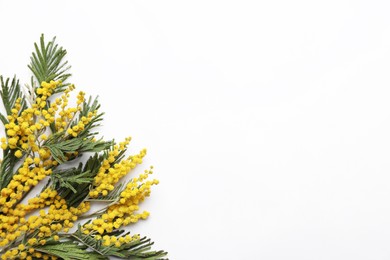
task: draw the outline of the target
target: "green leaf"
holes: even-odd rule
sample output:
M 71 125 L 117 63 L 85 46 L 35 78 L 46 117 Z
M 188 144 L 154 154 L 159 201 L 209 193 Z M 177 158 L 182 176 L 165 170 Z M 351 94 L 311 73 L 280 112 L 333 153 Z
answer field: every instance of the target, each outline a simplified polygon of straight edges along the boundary
M 26 108 L 26 104 L 25 97 L 21 89 L 19 82 L 15 76 L 10 82 L 10 78 L 8 78 L 4 80 L 2 76 L 0 76 L 1 88 L 0 93 L 7 115 L 11 115 L 11 111 L 14 107 L 18 98 L 21 98 L 21 110 L 24 110 Z M 7 119 L 4 115 L 0 114 L 0 118 L 3 123 L 4 124 L 9 123 Z
M 3 124 L 4 125 L 8 123 L 8 119 L 2 114 L 0 112 L 0 119 Z
M 86 184 L 84 183 L 90 184 L 93 180 L 94 179 L 90 177 L 91 175 L 89 171 L 83 172 L 80 169 L 76 168 L 69 168 L 71 169 L 54 170 L 50 177 L 54 187 L 56 187 L 56 189 L 63 188 L 70 189 L 73 193 L 77 193 L 76 187 L 81 184 Z
M 113 142 L 111 141 L 101 141 L 103 140 L 94 141 L 92 137 L 88 138 L 78 137 L 70 139 L 65 140 L 61 140 L 60 135 L 53 135 L 45 142 L 44 147 L 47 147 L 50 151 L 54 159 L 60 164 L 66 162 L 65 153 L 76 152 L 82 153 L 83 152 L 99 152 L 106 149 L 110 148 Z
M 12 178 L 14 174 L 14 168 L 18 158 L 14 156 L 14 154 L 8 147 L 4 152 L 3 161 L 1 162 L 0 171 L 0 190 L 8 185 Z
M 61 186 L 55 183 L 55 180 L 51 180 L 53 184 L 53 188 L 57 190 L 61 197 L 65 199 L 70 207 L 76 207 L 82 202 L 83 202 L 88 195 L 93 181 L 87 183 L 82 181 L 75 187 L 77 185 L 71 185 L 78 191 L 75 194 L 70 188 L 65 186 Z M 75 171 L 74 174 L 76 176 L 79 174 L 84 176 L 81 178 L 88 178 L 93 179 L 97 174 L 103 160 L 107 158 L 107 153 L 100 154 L 96 153 L 88 159 L 83 167 L 83 163 L 80 163 L 77 169 L 73 168 L 72 167 L 71 171 Z M 67 175 L 67 173 L 64 174 Z
M 99 254 L 92 252 L 86 252 L 86 246 L 77 244 L 72 242 L 59 242 L 56 244 L 49 244 L 41 246 L 35 247 L 34 246 L 35 250 L 44 253 L 62 258 L 64 260 L 97 260 L 110 259 Z
M 91 235 L 87 235 L 82 233 L 80 224 L 77 231 L 71 236 L 75 242 L 79 242 L 95 252 L 103 256 L 111 256 L 118 257 L 124 259 L 139 259 L 158 260 L 167 259 L 162 257 L 167 256 L 167 252 L 161 251 L 152 251 L 151 248 L 153 244 L 148 238 L 144 237 L 140 239 L 127 243 L 122 244 L 120 247 L 108 246 L 104 246 L 101 242 L 101 240 L 97 240 Z M 107 234 L 111 236 L 113 235 L 117 236 L 125 232 L 122 230 Z M 122 236 L 125 236 L 130 233 L 127 233 Z
M 43 33 L 40 38 L 39 46 L 36 42 L 34 45 L 36 51 L 32 53 L 31 62 L 28 66 L 34 75 L 40 85 L 44 81 L 49 82 L 52 80 L 56 81 L 61 80 L 63 83 L 72 75 L 67 72 L 72 67 L 68 65 L 68 61 L 64 61 L 64 58 L 67 54 L 66 50 L 59 46 L 55 42 L 55 37 L 50 41 L 46 45 L 44 38 Z M 56 89 L 55 93 L 63 91 L 67 84 L 63 84 L 63 86 Z

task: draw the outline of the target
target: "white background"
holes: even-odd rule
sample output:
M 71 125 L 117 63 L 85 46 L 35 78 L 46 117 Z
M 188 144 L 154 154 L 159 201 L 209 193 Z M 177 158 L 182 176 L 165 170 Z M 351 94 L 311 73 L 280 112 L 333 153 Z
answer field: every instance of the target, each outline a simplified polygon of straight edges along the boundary
M 132 153 L 145 146 L 149 149 L 148 157 L 138 173 L 153 163 L 156 177 L 161 181 L 143 207 L 151 212 L 150 219 L 129 229 L 151 237 L 156 241 L 156 248 L 168 250 L 170 259 L 186 260 L 197 259 L 282 259 L 377 260 L 390 258 L 390 3 L 386 1 L 344 1 L 226 1 L 208 0 L 186 1 L 0 1 L 0 73 L 7 76 L 17 75 L 26 83 L 30 77 L 26 66 L 35 42 L 43 32 L 49 38 L 56 36 L 59 43 L 67 48 L 76 87 L 92 95 L 99 95 L 106 117 L 101 132 L 105 137 L 120 140 L 129 135 L 133 136 Z

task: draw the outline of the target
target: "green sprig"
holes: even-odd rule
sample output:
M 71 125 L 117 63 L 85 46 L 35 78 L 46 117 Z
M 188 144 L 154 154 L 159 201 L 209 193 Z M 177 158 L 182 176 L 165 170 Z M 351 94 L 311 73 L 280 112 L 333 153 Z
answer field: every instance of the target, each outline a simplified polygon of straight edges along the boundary
M 87 101 L 83 102 L 81 108 L 69 122 L 67 127 L 71 128 L 79 123 L 83 117 L 89 117 L 90 121 L 84 125 L 84 129 L 75 136 L 69 135 L 66 130 L 58 131 L 53 121 L 49 128 L 43 128 L 32 133 L 33 137 L 37 138 L 45 132 L 51 130 L 49 137 L 46 141 L 38 141 L 39 149 L 46 148 L 50 151 L 50 160 L 55 160 L 57 164 L 50 164 L 46 170 L 52 170 L 43 191 L 48 187 L 56 191 L 61 198 L 65 199 L 67 207 L 77 207 L 83 202 L 96 202 L 107 203 L 100 211 L 91 214 L 79 216 L 79 220 L 98 216 L 107 211 L 109 206 L 117 203 L 124 188 L 125 183 L 119 183 L 105 196 L 100 195 L 94 199 L 89 197 L 90 190 L 95 187 L 94 179 L 103 163 L 109 156 L 109 152 L 114 150 L 114 141 L 95 140 L 97 133 L 92 131 L 99 126 L 105 113 L 96 113 L 100 107 L 98 99 L 90 97 Z M 57 257 L 64 260 L 102 260 L 114 257 L 137 260 L 143 259 L 154 260 L 166 259 L 167 252 L 161 250 L 157 251 L 152 250 L 153 242 L 148 238 L 144 237 L 117 246 L 105 246 L 100 240 L 95 237 L 96 233 L 83 234 L 80 223 L 77 230 L 73 233 L 54 233 L 46 239 L 46 244 L 28 245 L 27 241 L 38 236 L 40 230 L 36 229 L 25 233 L 20 237 L 0 249 L 1 254 L 22 244 L 39 252 Z M 64 92 L 65 88 L 69 85 L 66 81 L 71 75 L 69 71 L 70 67 L 65 59 L 66 50 L 55 43 L 55 38 L 46 43 L 43 34 L 38 44 L 34 44 L 35 49 L 31 57 L 31 61 L 28 66 L 34 75 L 31 79 L 31 85 L 25 95 L 16 77 L 5 79 L 0 75 L 0 95 L 4 105 L 6 115 L 0 114 L 0 120 L 5 127 L 9 122 L 7 115 L 15 114 L 19 115 L 28 107 L 27 100 L 32 104 L 37 95 L 35 90 L 42 82 L 61 81 L 61 85 L 55 89 L 53 94 Z M 42 151 L 36 151 L 31 148 L 23 149 L 22 154 L 15 155 L 15 150 L 8 147 L 3 150 L 3 159 L 0 165 L 0 190 L 7 187 L 23 163 L 24 159 L 28 156 L 32 158 Z M 125 155 L 126 149 L 122 149 L 110 162 L 110 168 L 121 162 Z M 114 229 L 111 233 L 100 234 L 119 237 L 129 235 L 123 230 Z M 84 162 L 80 162 L 76 168 L 72 161 L 86 154 L 90 157 Z M 50 106 L 50 101 L 46 99 L 46 104 L 42 105 L 46 111 Z M 37 161 L 28 165 L 31 169 L 41 163 Z M 21 109 L 16 112 L 14 109 L 18 99 Z M 21 200 L 27 195 L 30 189 L 23 190 Z M 59 242 L 53 238 L 54 234 L 60 236 Z M 0 215 L 7 215 L 0 207 Z M 15 125 L 19 123 L 17 118 Z M 33 120 L 37 119 L 35 114 Z M 95 113 L 90 117 L 90 113 Z
M 40 86 L 43 81 L 49 82 L 52 80 L 56 81 L 60 80 L 64 83 L 72 75 L 68 71 L 72 67 L 68 65 L 68 61 L 64 61 L 64 58 L 67 53 L 67 51 L 55 43 L 55 36 L 52 41 L 51 41 L 46 44 L 44 38 L 43 33 L 40 38 L 40 44 L 34 43 L 35 50 L 36 51 L 32 53 L 31 62 L 28 66 L 34 75 Z M 55 92 L 62 92 L 66 85 L 67 84 L 63 84 L 63 86 L 55 90 Z

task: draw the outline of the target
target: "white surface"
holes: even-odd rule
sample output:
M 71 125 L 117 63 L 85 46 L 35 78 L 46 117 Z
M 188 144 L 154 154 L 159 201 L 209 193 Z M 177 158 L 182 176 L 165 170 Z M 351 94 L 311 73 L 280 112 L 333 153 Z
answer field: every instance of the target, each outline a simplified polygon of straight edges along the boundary
M 331 260 L 390 259 L 390 21 L 388 1 L 103 1 L 0 1 L 0 72 L 4 75 L 16 74 L 27 81 L 29 73 L 26 67 L 33 43 L 43 31 L 49 39 L 56 34 L 59 43 L 66 47 L 74 76 L 73 81 L 79 89 L 100 97 L 106 116 L 102 134 L 119 140 L 128 135 L 133 136 L 133 151 L 145 146 L 150 150 L 144 168 L 153 163 L 161 183 L 143 207 L 152 213 L 149 220 L 130 229 L 154 238 L 157 248 L 168 250 L 170 259 L 268 259 Z

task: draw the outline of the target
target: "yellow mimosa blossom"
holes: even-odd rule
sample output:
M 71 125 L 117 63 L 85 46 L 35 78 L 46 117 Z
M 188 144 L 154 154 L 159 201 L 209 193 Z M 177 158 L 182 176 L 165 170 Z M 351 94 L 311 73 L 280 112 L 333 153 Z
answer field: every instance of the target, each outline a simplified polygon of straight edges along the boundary
M 32 57 L 29 67 L 33 74 L 31 85 L 23 89 L 16 79 L 11 81 L 0 76 L 1 89 L 0 96 L 3 101 L 6 113 L 0 115 L 0 119 L 4 126 L 4 134 L 0 139 L 3 157 L 0 161 L 0 260 L 25 259 L 76 259 L 83 260 L 107 258 L 115 256 L 127 259 L 131 257 L 137 258 L 162 259 L 167 253 L 163 251 L 150 251 L 150 240 L 123 230 L 123 227 L 149 217 L 149 212 L 140 210 L 140 203 L 151 193 L 151 186 L 158 184 L 158 180 L 148 180 L 149 175 L 153 173 L 152 167 L 136 177 L 131 178 L 127 184 L 121 184 L 122 179 L 140 165 L 146 155 L 146 149 L 141 150 L 137 155 L 124 156 L 131 139 L 130 137 L 119 143 L 99 139 L 95 131 L 104 114 L 99 111 L 100 105 L 96 99 L 86 98 L 83 90 L 77 93 L 74 106 L 70 99 L 75 86 L 66 82 L 70 74 L 64 73 L 69 69 L 62 60 L 66 52 L 52 41 L 46 46 L 42 35 L 41 41 Z M 96 212 L 90 212 L 93 202 L 102 207 Z M 139 248 L 146 249 L 139 252 Z

